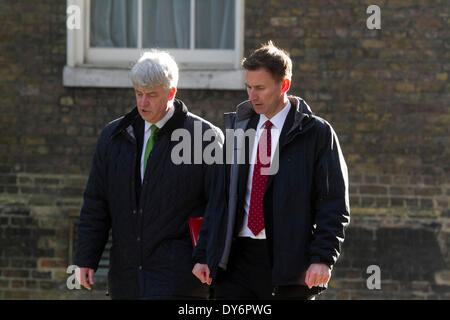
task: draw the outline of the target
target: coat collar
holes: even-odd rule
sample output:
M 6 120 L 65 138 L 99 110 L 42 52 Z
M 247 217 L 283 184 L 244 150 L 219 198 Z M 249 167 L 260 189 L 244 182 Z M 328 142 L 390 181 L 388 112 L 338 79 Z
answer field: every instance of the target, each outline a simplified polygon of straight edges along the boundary
M 174 130 L 183 126 L 183 124 L 188 112 L 186 105 L 179 99 L 175 99 L 174 104 L 175 111 L 173 115 L 160 130 L 157 131 L 156 137 L 166 134 L 171 135 Z M 133 136 L 132 131 L 133 133 L 132 125 L 136 120 L 141 119 L 137 107 L 135 106 L 132 111 L 125 115 L 120 121 L 118 125 L 111 135 L 111 140 L 119 134 L 119 133 L 126 132 Z
M 291 107 L 295 108 L 294 120 L 291 128 L 289 129 L 288 134 L 289 134 L 297 130 L 299 131 L 303 131 L 310 127 L 309 125 L 312 119 L 313 113 L 310 108 L 302 98 L 294 96 L 288 96 L 288 98 L 291 103 Z M 244 121 L 250 118 L 256 114 L 252 106 L 251 102 L 248 100 L 243 102 L 237 106 L 236 115 L 236 122 Z

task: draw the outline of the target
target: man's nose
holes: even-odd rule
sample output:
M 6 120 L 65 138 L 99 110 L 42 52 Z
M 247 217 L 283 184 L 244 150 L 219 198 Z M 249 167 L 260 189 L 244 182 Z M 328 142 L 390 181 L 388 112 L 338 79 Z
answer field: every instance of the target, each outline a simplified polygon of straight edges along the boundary
M 256 93 L 254 91 L 250 89 L 248 92 L 249 98 L 250 101 L 254 101 L 258 99 L 258 97 Z
M 141 98 L 141 103 L 142 105 L 146 105 L 147 104 L 149 100 L 147 96 L 145 95 L 144 94 Z

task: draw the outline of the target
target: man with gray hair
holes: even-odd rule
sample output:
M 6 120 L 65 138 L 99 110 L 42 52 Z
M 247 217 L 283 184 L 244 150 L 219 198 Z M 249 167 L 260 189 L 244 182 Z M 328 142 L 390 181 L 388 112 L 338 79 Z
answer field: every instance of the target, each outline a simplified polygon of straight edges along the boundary
M 75 254 L 75 263 L 79 268 L 79 282 L 90 291 L 94 281 L 94 277 L 111 229 L 112 241 L 108 279 L 109 292 L 113 299 L 159 299 L 208 298 L 208 286 L 198 282 L 192 274 L 192 247 L 188 224 L 189 218 L 203 216 L 208 204 L 209 192 L 214 181 L 214 166 L 203 163 L 195 164 L 192 160 L 176 165 L 171 157 L 176 141 L 172 141 L 172 133 L 176 130 L 184 130 L 194 137 L 194 127 L 200 127 L 203 133 L 208 130 L 214 131 L 213 139 L 221 146 L 223 142 L 222 131 L 203 119 L 190 113 L 183 102 L 175 98 L 178 79 L 178 66 L 167 52 L 152 50 L 143 55 L 131 70 L 131 78 L 136 93 L 137 106 L 130 113 L 108 124 L 102 132 L 96 148 L 79 221 Z M 201 141 L 202 151 L 211 142 Z

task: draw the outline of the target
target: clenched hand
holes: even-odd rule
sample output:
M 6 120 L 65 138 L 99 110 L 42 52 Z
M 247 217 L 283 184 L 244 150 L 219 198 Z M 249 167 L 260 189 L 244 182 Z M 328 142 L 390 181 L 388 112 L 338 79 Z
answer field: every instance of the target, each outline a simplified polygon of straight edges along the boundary
M 327 284 L 331 277 L 331 270 L 326 264 L 322 263 L 312 263 L 306 272 L 305 281 L 305 282 L 309 289 L 314 286 L 318 286 L 325 285 Z
M 89 286 L 94 284 L 94 269 L 80 267 L 79 270 L 79 278 L 77 279 L 82 286 L 89 290 L 93 289 Z
M 211 286 L 212 278 L 209 277 L 210 273 L 210 271 L 208 265 L 206 264 L 197 263 L 194 267 L 192 271 L 192 272 L 202 283 L 206 283 Z

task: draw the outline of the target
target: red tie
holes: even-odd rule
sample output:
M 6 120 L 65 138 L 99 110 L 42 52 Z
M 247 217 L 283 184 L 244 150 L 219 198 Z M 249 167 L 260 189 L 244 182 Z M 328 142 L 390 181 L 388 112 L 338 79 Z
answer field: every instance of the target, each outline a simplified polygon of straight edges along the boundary
M 265 169 L 265 172 L 261 172 L 263 168 L 270 168 L 271 146 L 271 132 L 270 130 L 273 124 L 269 120 L 265 122 L 265 127 L 261 135 L 258 145 L 252 180 L 252 186 L 249 211 L 248 223 L 248 227 L 256 237 L 264 228 L 263 202 L 263 198 L 268 177 L 268 169 Z M 260 151 L 263 156 L 262 162 L 260 158 Z

